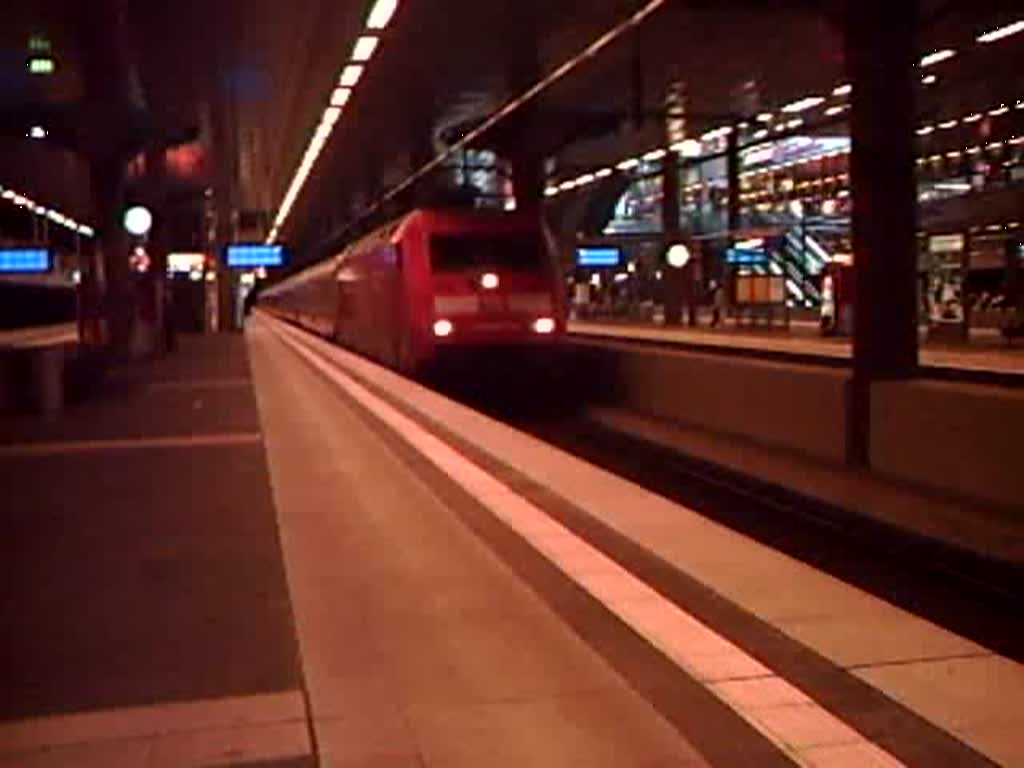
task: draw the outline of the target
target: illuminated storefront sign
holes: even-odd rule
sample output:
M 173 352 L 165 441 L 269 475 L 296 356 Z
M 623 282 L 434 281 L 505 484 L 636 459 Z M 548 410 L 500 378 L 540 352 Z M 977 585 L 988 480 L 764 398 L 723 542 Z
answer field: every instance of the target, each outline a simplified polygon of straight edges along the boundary
M 961 252 L 964 248 L 964 238 L 963 234 L 949 234 L 947 235 L 934 235 L 929 238 L 929 251 L 936 254 L 941 253 L 956 253 Z
M 756 146 L 740 154 L 743 167 L 799 162 L 817 156 L 849 152 L 851 144 L 849 137 L 815 137 L 798 136 Z
M 187 252 L 185 253 L 169 253 L 167 259 L 167 271 L 173 273 L 190 273 L 197 270 L 201 271 L 204 269 L 206 260 L 205 254 Z

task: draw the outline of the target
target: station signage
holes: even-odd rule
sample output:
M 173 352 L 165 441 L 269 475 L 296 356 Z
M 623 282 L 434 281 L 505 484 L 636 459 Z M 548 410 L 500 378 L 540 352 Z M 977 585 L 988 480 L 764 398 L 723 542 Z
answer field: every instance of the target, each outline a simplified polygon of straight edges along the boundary
M 750 249 L 736 247 L 726 250 L 726 262 L 733 265 L 763 265 L 769 262 L 768 252 L 764 248 Z
M 270 267 L 284 266 L 284 250 L 282 245 L 276 244 L 240 244 L 229 244 L 226 249 L 226 262 L 228 267 L 243 268 Z
M 576 262 L 579 267 L 612 267 L 619 266 L 622 261 L 622 249 L 615 246 L 579 246 L 576 250 Z
M 0 249 L 0 273 L 9 274 L 36 274 L 47 273 L 52 270 L 52 254 L 49 249 L 36 247 L 6 247 Z
M 726 262 L 733 265 L 743 266 L 767 264 L 770 259 L 765 237 L 753 237 L 738 241 L 726 251 Z

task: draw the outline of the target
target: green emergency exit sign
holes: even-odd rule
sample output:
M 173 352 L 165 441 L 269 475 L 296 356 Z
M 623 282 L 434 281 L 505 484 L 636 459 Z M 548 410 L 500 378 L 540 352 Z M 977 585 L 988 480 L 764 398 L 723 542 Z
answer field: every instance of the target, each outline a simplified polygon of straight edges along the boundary
M 49 75 L 55 72 L 56 63 L 52 55 L 52 48 L 50 40 L 45 35 L 33 34 L 28 41 L 29 56 L 26 67 L 28 72 L 33 75 Z
M 55 61 L 49 57 L 33 57 L 28 60 L 27 68 L 29 73 L 35 75 L 47 75 L 52 74 L 55 70 Z

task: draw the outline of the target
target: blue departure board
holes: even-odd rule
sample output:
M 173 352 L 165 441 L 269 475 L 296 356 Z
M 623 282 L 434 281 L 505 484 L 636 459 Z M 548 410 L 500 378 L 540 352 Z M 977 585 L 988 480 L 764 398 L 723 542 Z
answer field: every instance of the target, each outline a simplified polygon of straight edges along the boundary
M 30 247 L 16 247 L 12 248 L 0 248 L 0 273 L 45 273 L 51 271 L 52 259 L 49 249 Z
M 282 266 L 284 262 L 284 251 L 283 246 L 276 244 L 267 245 L 263 244 L 232 244 L 227 246 L 226 253 L 226 260 L 229 267 L 245 268 Z
M 621 248 L 610 246 L 582 246 L 577 248 L 576 253 L 578 266 L 590 267 L 603 266 L 617 266 L 621 264 L 622 256 Z
M 735 265 L 762 265 L 768 263 L 770 257 L 766 249 L 751 249 L 729 248 L 726 253 L 726 259 L 727 263 Z

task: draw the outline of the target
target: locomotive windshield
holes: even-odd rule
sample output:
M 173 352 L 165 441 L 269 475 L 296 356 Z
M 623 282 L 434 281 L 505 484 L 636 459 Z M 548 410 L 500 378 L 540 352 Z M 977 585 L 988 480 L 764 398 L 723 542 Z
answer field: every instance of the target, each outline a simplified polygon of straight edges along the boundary
M 516 234 L 504 235 L 482 234 L 436 235 L 431 239 L 431 264 L 433 272 L 451 272 L 487 268 L 505 271 L 535 271 L 543 268 L 545 263 L 544 246 L 540 236 L 535 234 Z

